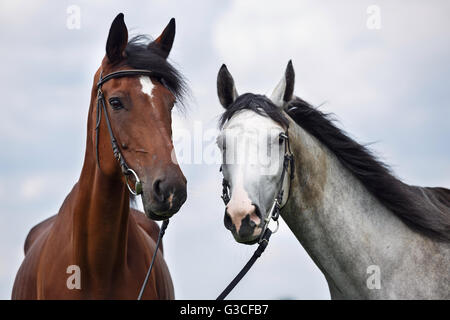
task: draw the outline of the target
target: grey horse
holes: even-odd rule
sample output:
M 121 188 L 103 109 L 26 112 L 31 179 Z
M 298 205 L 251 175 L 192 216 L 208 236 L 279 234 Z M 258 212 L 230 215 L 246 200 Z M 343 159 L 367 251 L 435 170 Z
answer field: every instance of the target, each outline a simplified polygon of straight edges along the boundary
M 330 117 L 294 95 L 294 69 L 290 60 L 281 80 L 270 97 L 248 93 L 242 95 L 238 94 L 232 77 L 225 65 L 220 69 L 217 82 L 219 99 L 225 110 L 221 118 L 221 131 L 216 141 L 223 154 L 222 172 L 230 188 L 231 196 L 225 211 L 225 224 L 238 242 L 249 244 L 257 242 L 267 223 L 271 205 L 279 188 L 283 189 L 281 216 L 326 278 L 332 299 L 450 299 L 450 189 L 410 186 L 397 179 L 386 165 L 380 161 L 365 147 L 357 143 L 334 125 Z M 287 133 L 294 162 L 284 179 L 280 182 L 286 140 L 279 139 L 279 133 Z

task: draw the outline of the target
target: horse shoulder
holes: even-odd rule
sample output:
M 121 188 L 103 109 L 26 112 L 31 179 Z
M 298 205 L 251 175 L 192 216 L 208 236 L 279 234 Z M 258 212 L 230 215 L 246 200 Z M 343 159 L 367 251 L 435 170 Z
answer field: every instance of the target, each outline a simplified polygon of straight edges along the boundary
M 130 211 L 131 214 L 134 219 L 139 227 L 156 243 L 157 241 L 160 229 L 159 225 L 154 221 L 146 217 L 143 212 L 140 211 L 132 208 L 131 207 Z M 159 250 L 160 249 L 163 254 L 163 246 L 161 242 Z

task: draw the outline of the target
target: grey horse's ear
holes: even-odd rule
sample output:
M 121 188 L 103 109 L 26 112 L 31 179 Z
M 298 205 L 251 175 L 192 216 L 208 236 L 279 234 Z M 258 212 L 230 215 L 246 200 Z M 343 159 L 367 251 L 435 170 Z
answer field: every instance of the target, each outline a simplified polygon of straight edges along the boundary
M 293 98 L 293 94 L 295 81 L 295 73 L 293 67 L 292 60 L 290 60 L 286 68 L 285 73 L 280 81 L 274 90 L 270 98 L 270 99 L 277 107 L 282 107 Z
M 106 52 L 108 59 L 111 64 L 115 64 L 119 62 L 125 58 L 125 49 L 127 45 L 128 39 L 128 31 L 124 21 L 124 17 L 123 13 L 119 13 L 116 17 L 112 23 L 109 33 L 106 46 Z
M 225 109 L 228 109 L 231 104 L 235 101 L 238 95 L 233 78 L 227 68 L 225 64 L 223 64 L 219 71 L 217 79 L 217 91 L 220 102 Z
M 172 48 L 174 40 L 176 27 L 175 20 L 176 19 L 172 18 L 171 19 L 168 24 L 159 37 L 149 44 L 148 47 L 149 49 L 154 48 L 158 48 L 157 53 L 165 59 L 168 57 Z

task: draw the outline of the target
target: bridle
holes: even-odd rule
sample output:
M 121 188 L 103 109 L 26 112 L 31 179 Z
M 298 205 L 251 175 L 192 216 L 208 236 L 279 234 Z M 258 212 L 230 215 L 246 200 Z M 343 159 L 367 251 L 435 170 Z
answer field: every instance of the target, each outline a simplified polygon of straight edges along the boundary
M 289 139 L 288 131 L 286 128 L 286 131 L 279 134 L 279 138 L 284 140 L 285 144 L 285 149 L 284 153 L 283 166 L 279 181 L 280 185 L 279 189 L 275 197 L 268 214 L 264 221 L 264 225 L 258 243 L 258 247 L 248 262 L 238 274 L 217 298 L 217 300 L 223 300 L 229 294 L 245 275 L 264 251 L 268 244 L 271 235 L 277 231 L 279 226 L 279 217 L 282 206 L 284 191 L 283 185 L 286 174 L 290 166 L 290 181 L 293 177 L 295 168 L 293 155 L 291 151 Z M 222 184 L 222 193 L 221 197 L 225 205 L 227 205 L 231 199 L 229 194 L 230 186 L 227 180 L 223 177 Z M 269 228 L 269 224 L 271 220 L 275 221 L 277 225 L 274 231 Z M 222 166 L 219 170 L 222 171 Z
M 126 184 L 130 192 L 134 195 L 138 195 L 142 193 L 142 187 L 141 182 L 136 172 L 128 166 L 121 152 L 113 132 L 107 110 L 105 101 L 105 97 L 102 90 L 102 85 L 106 82 L 112 79 L 117 78 L 135 76 L 145 76 L 154 77 L 155 73 L 151 71 L 135 69 L 137 70 L 123 70 L 110 73 L 103 77 L 101 71 L 99 80 L 97 83 L 97 117 L 95 131 L 95 143 L 97 164 L 100 169 L 100 163 L 98 153 L 98 143 L 101 118 L 102 118 L 102 108 L 104 113 L 109 134 L 113 152 L 115 157 L 119 163 L 123 174 L 125 178 Z M 134 190 L 130 187 L 128 176 L 133 175 L 135 179 L 135 186 Z
M 289 137 L 288 134 L 288 130 L 279 134 L 279 138 L 285 140 L 285 149 L 283 162 L 283 166 L 279 181 L 280 185 L 279 189 L 269 211 L 267 218 L 265 218 L 265 222 L 263 230 L 261 234 L 260 240 L 258 243 L 262 241 L 263 235 L 270 221 L 272 220 L 278 223 L 278 219 L 280 211 L 282 205 L 282 201 L 284 193 L 283 184 L 286 173 L 290 166 L 291 169 L 290 178 L 291 179 L 293 178 L 294 170 L 294 159 L 290 147 Z M 222 193 L 221 197 L 226 207 L 229 202 L 231 198 L 229 194 L 230 186 L 227 180 L 223 177 L 222 184 Z M 222 165 L 219 170 L 222 171 Z M 273 232 L 274 234 L 278 228 Z
M 113 132 L 107 110 L 105 101 L 105 97 L 102 90 L 102 85 L 106 82 L 112 79 L 117 78 L 135 76 L 146 76 L 153 77 L 157 76 L 157 73 L 147 70 L 134 69 L 136 70 L 123 70 L 110 73 L 103 77 L 101 71 L 99 80 L 97 83 L 97 115 L 95 131 L 95 143 L 97 164 L 100 169 L 100 163 L 98 153 L 98 143 L 101 118 L 102 118 L 102 109 L 103 109 L 113 151 L 115 157 L 119 163 L 122 173 L 125 178 L 126 184 L 130 193 L 136 196 L 142 193 L 142 184 L 136 172 L 128 166 L 121 152 Z M 163 221 L 160 230 L 151 262 L 137 299 L 141 300 L 144 291 L 151 273 L 161 241 L 164 235 L 169 222 L 169 219 Z M 128 178 L 132 174 L 135 179 L 135 184 L 134 191 L 130 186 Z

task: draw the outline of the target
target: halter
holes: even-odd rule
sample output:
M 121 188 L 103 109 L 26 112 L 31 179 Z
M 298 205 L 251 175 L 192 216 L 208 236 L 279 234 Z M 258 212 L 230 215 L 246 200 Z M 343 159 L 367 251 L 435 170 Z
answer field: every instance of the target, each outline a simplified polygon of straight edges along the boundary
M 98 154 L 98 140 L 102 111 L 104 112 L 113 152 L 115 157 L 119 163 L 123 174 L 125 178 L 126 184 L 130 192 L 134 195 L 138 195 L 142 193 L 142 186 L 139 178 L 136 172 L 128 166 L 121 152 L 116 139 L 113 133 L 106 106 L 105 101 L 105 97 L 102 91 L 102 85 L 110 79 L 131 76 L 146 76 L 153 77 L 157 74 L 151 71 L 135 69 L 137 70 L 123 70 L 111 73 L 102 78 L 102 71 L 100 74 L 100 78 L 97 84 L 97 117 L 95 131 L 96 134 L 95 139 L 95 143 L 97 164 L 100 169 L 100 164 Z M 162 239 L 169 222 L 169 219 L 163 221 L 160 230 L 151 262 L 141 288 L 137 299 L 141 300 L 155 261 L 158 250 Z M 135 189 L 133 190 L 130 185 L 128 178 L 132 174 L 135 179 Z
M 251 258 L 239 273 L 217 298 L 217 300 L 223 300 L 229 294 L 245 275 L 264 251 L 268 244 L 271 235 L 277 232 L 279 225 L 279 220 L 280 210 L 282 206 L 282 201 L 284 193 L 283 185 L 286 173 L 290 166 L 290 180 L 292 180 L 294 173 L 294 158 L 290 148 L 288 129 L 286 132 L 279 133 L 279 138 L 285 140 L 285 150 L 282 171 L 280 177 L 280 186 L 278 192 L 275 197 L 267 217 L 264 221 L 264 225 L 258 243 L 259 245 Z M 226 207 L 230 200 L 229 191 L 230 187 L 228 181 L 224 178 L 222 182 L 222 193 L 221 197 Z M 268 227 L 271 220 L 275 221 L 277 224 L 276 229 L 273 231 Z M 219 170 L 222 171 L 222 166 Z
M 113 152 L 115 157 L 119 163 L 123 174 L 125 178 L 126 184 L 131 194 L 138 195 L 142 193 L 142 184 L 136 172 L 128 166 L 121 152 L 116 139 L 113 133 L 105 102 L 105 98 L 102 89 L 102 85 L 106 82 L 114 78 L 143 75 L 151 77 L 156 75 L 153 71 L 143 70 L 135 69 L 137 70 L 124 70 L 113 72 L 103 77 L 101 71 L 99 80 L 97 83 L 97 117 L 95 131 L 95 142 L 97 165 L 100 167 L 98 152 L 98 141 L 102 111 L 104 112 Z M 128 176 L 133 175 L 135 179 L 135 186 L 134 190 L 130 187 Z

